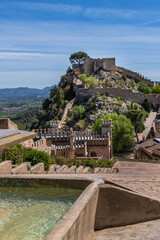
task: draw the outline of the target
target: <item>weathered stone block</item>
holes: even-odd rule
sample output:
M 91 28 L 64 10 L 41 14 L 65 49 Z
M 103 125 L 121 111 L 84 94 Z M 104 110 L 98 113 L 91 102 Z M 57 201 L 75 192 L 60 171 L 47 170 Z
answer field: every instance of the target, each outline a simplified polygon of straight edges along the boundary
M 94 169 L 94 173 L 99 173 L 101 170 L 102 169 L 98 167 Z
M 12 162 L 10 161 L 3 161 L 5 162 L 1 162 L 0 165 L 0 174 L 11 174 L 12 172 Z
M 61 167 L 57 169 L 56 173 L 59 174 L 67 173 L 68 169 L 68 166 L 66 165 L 65 165 L 61 166 Z
M 57 169 L 57 165 L 56 164 L 52 164 L 50 167 L 49 172 L 48 170 L 48 174 L 55 174 Z
M 76 171 L 77 174 L 82 174 L 84 170 L 84 168 L 85 167 L 82 166 L 78 167 L 78 169 Z
M 85 167 L 83 173 L 84 174 L 90 174 L 91 172 L 91 171 L 90 167 Z
M 76 172 L 76 166 L 73 166 L 69 168 L 67 173 L 71 174 L 75 174 Z
M 31 173 L 34 174 L 43 174 L 44 172 L 44 163 L 39 163 L 37 164 L 32 167 L 31 168 Z
M 12 169 L 12 174 L 29 174 L 30 172 L 30 162 L 25 162 L 21 164 L 20 165 L 15 167 L 15 168 Z

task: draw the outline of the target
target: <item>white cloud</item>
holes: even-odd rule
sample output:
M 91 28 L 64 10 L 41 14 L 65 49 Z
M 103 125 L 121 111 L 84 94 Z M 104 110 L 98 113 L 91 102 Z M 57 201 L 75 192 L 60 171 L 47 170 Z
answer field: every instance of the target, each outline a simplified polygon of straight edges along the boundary
M 62 58 L 67 57 L 64 53 L 63 55 L 57 54 L 44 53 L 30 52 L 0 52 L 0 59 L 20 59 L 33 58 L 37 57 L 36 58 Z
M 140 13 L 136 10 L 122 9 L 103 8 L 87 8 L 85 11 L 85 15 L 91 17 L 99 17 L 103 18 L 107 17 L 126 18 L 131 18 Z
M 47 3 L 25 2 L 15 2 L 14 4 L 14 8 L 16 6 L 18 8 L 27 10 L 40 11 L 49 11 L 58 12 L 67 13 L 71 13 L 75 14 L 80 12 L 82 11 L 82 7 L 78 5 L 61 4 L 51 4 Z

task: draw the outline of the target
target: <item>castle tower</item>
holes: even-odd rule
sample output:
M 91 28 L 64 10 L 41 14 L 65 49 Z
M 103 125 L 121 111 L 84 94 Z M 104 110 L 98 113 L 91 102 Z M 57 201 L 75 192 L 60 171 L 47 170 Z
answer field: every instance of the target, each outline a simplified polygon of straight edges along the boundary
M 109 132 L 112 137 L 112 120 L 110 119 L 111 120 L 108 119 L 106 120 L 102 120 L 101 130 L 101 134 L 104 135 L 108 135 Z
M 108 136 L 108 142 L 110 154 L 110 159 L 114 158 L 113 157 L 113 149 L 112 134 L 112 120 L 106 119 L 108 120 L 102 120 L 101 130 L 101 134 L 104 135 Z
M 75 158 L 75 152 L 74 139 L 73 130 L 74 129 L 70 128 L 70 156 L 68 157 L 73 158 Z

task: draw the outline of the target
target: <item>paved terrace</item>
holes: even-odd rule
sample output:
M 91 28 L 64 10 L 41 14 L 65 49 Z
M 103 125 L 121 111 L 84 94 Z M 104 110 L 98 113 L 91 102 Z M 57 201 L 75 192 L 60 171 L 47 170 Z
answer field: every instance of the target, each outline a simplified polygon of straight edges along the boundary
M 120 163 L 116 166 L 120 169 L 118 174 L 100 174 L 96 177 L 100 176 L 105 180 L 111 180 L 116 183 L 123 186 L 131 189 L 139 193 L 160 201 L 160 164 L 143 163 L 125 162 L 118 162 Z M 122 227 L 114 228 L 107 229 L 95 232 L 93 240 L 160 240 L 160 220 L 151 221 Z
M 117 184 L 133 190 L 141 194 L 152 198 L 160 201 L 160 165 L 158 164 L 145 163 L 131 162 L 127 162 L 117 162 L 117 168 L 119 169 L 119 173 L 108 173 L 86 174 L 78 174 L 78 177 L 87 177 L 91 178 L 93 177 L 102 178 L 107 184 L 107 181 L 112 181 Z M 115 228 L 110 228 L 103 230 L 95 232 L 94 236 L 93 236 L 92 240 L 144 240 L 142 239 L 149 240 L 160 240 L 160 220 L 156 220 L 154 221 L 150 221 L 143 223 L 121 227 Z M 69 176 L 64 174 L 55 174 L 59 178 L 63 178 L 66 176 L 73 178 L 74 176 L 77 177 L 77 174 L 73 174 Z M 44 176 L 43 174 L 38 176 Z

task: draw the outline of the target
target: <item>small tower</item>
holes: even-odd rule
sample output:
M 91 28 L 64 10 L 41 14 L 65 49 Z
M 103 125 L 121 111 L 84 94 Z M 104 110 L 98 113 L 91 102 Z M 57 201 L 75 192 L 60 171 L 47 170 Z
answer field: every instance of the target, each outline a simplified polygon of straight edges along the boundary
M 101 133 L 103 135 L 108 135 L 109 132 L 112 137 L 112 120 L 110 119 L 111 120 L 108 119 L 106 120 L 102 120 Z
M 108 145 L 110 153 L 110 159 L 114 158 L 113 157 L 113 149 L 112 134 L 112 120 L 106 119 L 108 120 L 102 120 L 101 133 L 103 135 L 108 136 Z

